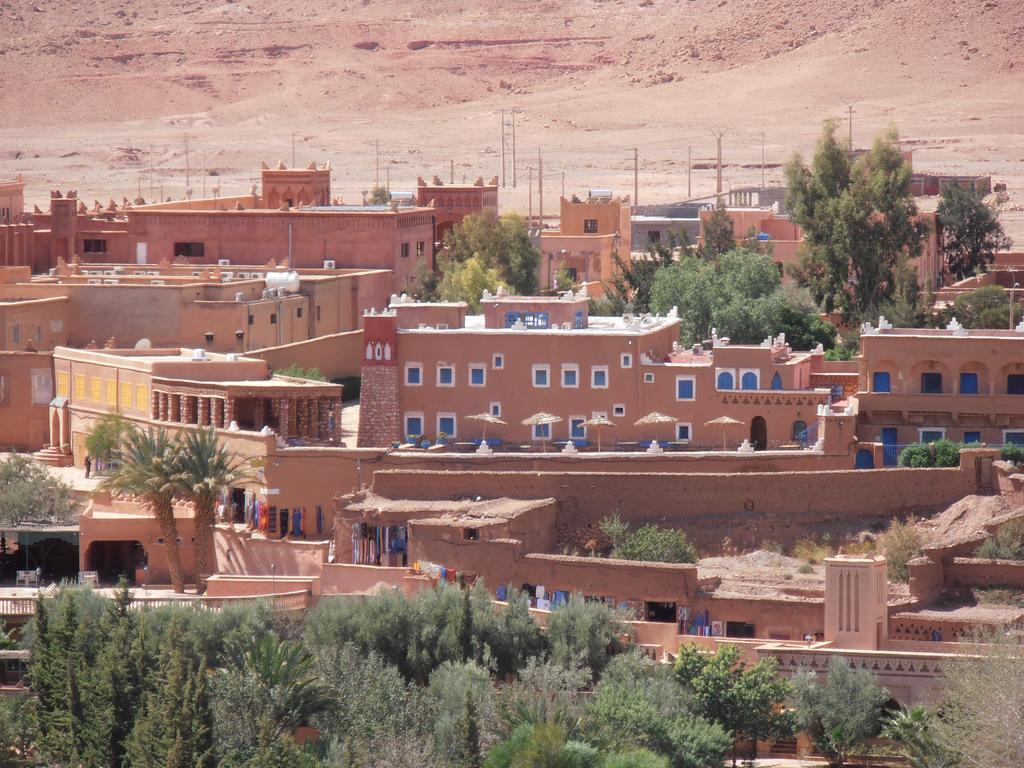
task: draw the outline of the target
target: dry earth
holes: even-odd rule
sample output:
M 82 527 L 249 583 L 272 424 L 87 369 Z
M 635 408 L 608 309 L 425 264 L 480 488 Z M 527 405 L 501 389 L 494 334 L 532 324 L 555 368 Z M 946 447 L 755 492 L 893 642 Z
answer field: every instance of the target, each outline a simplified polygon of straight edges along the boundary
M 87 200 L 158 191 L 181 196 L 185 183 L 187 138 L 194 193 L 203 190 L 202 163 L 220 176 L 205 176 L 206 188 L 249 189 L 261 160 L 290 160 L 294 135 L 296 161 L 332 160 L 337 191 L 350 201 L 374 182 L 375 142 L 379 140 L 382 181 L 389 171 L 393 188 L 410 188 L 418 174 L 448 176 L 451 161 L 458 179 L 500 173 L 500 111 L 517 108 L 518 187 L 505 193 L 503 203 L 526 210 L 529 169 L 544 152 L 546 209 L 553 210 L 563 179 L 568 192 L 602 185 L 631 193 L 633 146 L 640 148 L 640 203 L 685 197 L 687 146 L 693 146 L 693 194 L 714 190 L 712 129 L 725 129 L 726 185 L 759 182 L 763 130 L 769 184 L 781 180 L 780 164 L 795 150 L 809 151 L 825 117 L 845 118 L 847 103 L 854 102 L 853 138 L 860 145 L 894 121 L 921 169 L 989 173 L 1010 185 L 1011 209 L 1024 207 L 1024 2 L 1013 0 L 583 0 L 564 2 L 476 0 L 324 2 L 133 0 L 6 0 L 0 7 L 0 177 L 24 173 L 34 202 L 54 187 L 76 187 Z M 1024 245 L 1024 209 L 1007 212 L 1010 231 Z

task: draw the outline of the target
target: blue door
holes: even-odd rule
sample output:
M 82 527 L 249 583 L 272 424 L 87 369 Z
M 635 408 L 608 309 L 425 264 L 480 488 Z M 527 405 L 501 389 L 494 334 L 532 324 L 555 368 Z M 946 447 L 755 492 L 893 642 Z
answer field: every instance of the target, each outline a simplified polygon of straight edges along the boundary
M 881 440 L 883 444 L 884 466 L 897 466 L 899 450 L 898 441 L 898 430 L 894 427 L 889 427 L 881 429 Z
M 859 449 L 855 458 L 855 469 L 874 469 L 874 463 L 873 452 L 868 449 Z

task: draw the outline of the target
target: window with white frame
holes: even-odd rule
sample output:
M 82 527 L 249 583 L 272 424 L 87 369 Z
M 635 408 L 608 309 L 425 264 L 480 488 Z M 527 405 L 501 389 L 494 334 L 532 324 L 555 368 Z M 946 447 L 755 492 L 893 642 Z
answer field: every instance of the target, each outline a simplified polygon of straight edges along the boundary
M 584 424 L 586 417 L 581 415 L 576 416 L 570 416 L 568 420 L 569 434 L 569 439 L 576 440 L 582 440 L 586 439 L 586 434 L 587 430 Z
M 546 388 L 550 386 L 550 365 L 546 364 L 534 364 L 532 367 L 532 382 L 534 387 L 541 388 Z
M 419 438 L 423 433 L 423 412 L 406 412 L 404 416 L 405 434 L 408 437 L 412 437 Z
M 682 375 L 676 377 L 676 401 L 690 401 L 695 400 L 695 377 L 691 375 Z
M 692 432 L 692 423 L 676 423 L 676 441 L 690 441 Z
M 735 369 L 716 369 L 715 377 L 716 387 L 717 390 L 731 390 L 735 389 Z
M 532 436 L 534 440 L 545 440 L 550 439 L 551 429 L 551 424 L 534 424 L 533 429 Z
M 655 376 L 653 372 L 644 372 L 644 383 L 654 383 L 655 379 Z
M 624 417 L 626 412 L 626 408 L 624 404 L 614 404 L 613 407 L 613 415 L 616 417 Z
M 741 390 L 756 390 L 760 389 L 759 382 L 759 371 L 756 369 L 740 369 L 739 374 L 739 382 Z
M 503 353 L 495 353 L 492 357 L 492 368 L 497 369 L 503 369 L 504 365 L 504 357 Z
M 471 363 L 469 366 L 469 382 L 470 386 L 478 387 L 482 387 L 486 385 L 486 365 L 482 363 Z
M 1003 430 L 1003 442 L 1007 445 L 1013 445 L 1024 446 L 1024 430 Z
M 405 384 L 408 386 L 422 386 L 422 363 L 407 363 L 405 366 Z
M 633 363 L 633 357 L 631 353 L 622 353 L 620 357 L 621 367 L 624 368 L 631 368 Z
M 437 386 L 442 387 L 455 387 L 455 373 L 454 366 L 446 364 L 439 364 L 437 370 Z
M 927 427 L 923 427 L 918 429 L 919 435 L 919 442 L 924 443 L 929 443 L 944 439 L 945 435 L 945 428 Z
M 591 418 L 596 419 L 607 419 L 608 415 L 606 411 L 592 411 Z
M 442 412 L 437 414 L 437 433 L 439 437 L 442 434 L 449 438 L 456 438 L 456 414 L 448 412 Z
M 601 366 L 591 366 L 591 388 L 608 388 L 608 366 L 605 365 Z
M 562 364 L 561 369 L 561 386 L 564 388 L 578 388 L 579 384 L 579 366 L 576 364 Z
M 497 401 L 489 403 L 489 412 L 491 416 L 499 418 L 501 417 L 502 409 L 501 403 Z

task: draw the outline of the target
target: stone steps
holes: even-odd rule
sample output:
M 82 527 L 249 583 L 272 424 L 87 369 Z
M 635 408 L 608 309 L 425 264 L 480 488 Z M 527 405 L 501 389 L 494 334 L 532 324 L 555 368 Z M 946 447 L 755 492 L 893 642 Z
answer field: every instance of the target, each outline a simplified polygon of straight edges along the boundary
M 64 467 L 73 465 L 73 456 L 69 454 L 65 454 L 59 449 L 51 446 L 38 451 L 33 454 L 33 459 L 42 464 L 55 467 Z

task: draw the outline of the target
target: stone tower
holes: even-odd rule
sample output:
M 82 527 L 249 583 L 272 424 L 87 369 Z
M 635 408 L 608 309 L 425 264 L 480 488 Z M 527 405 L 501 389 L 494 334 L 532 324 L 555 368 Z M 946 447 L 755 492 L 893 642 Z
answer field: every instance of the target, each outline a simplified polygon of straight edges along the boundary
M 397 336 L 397 314 L 392 310 L 385 310 L 382 314 L 364 313 L 362 375 L 360 393 L 360 413 L 358 439 L 358 447 L 386 447 L 401 439 L 399 405 L 399 384 L 396 348 Z
M 882 557 L 858 557 L 841 555 L 825 559 L 825 640 L 834 642 L 837 647 L 861 650 L 875 650 L 882 646 L 887 636 L 887 599 L 888 589 L 886 560 Z

